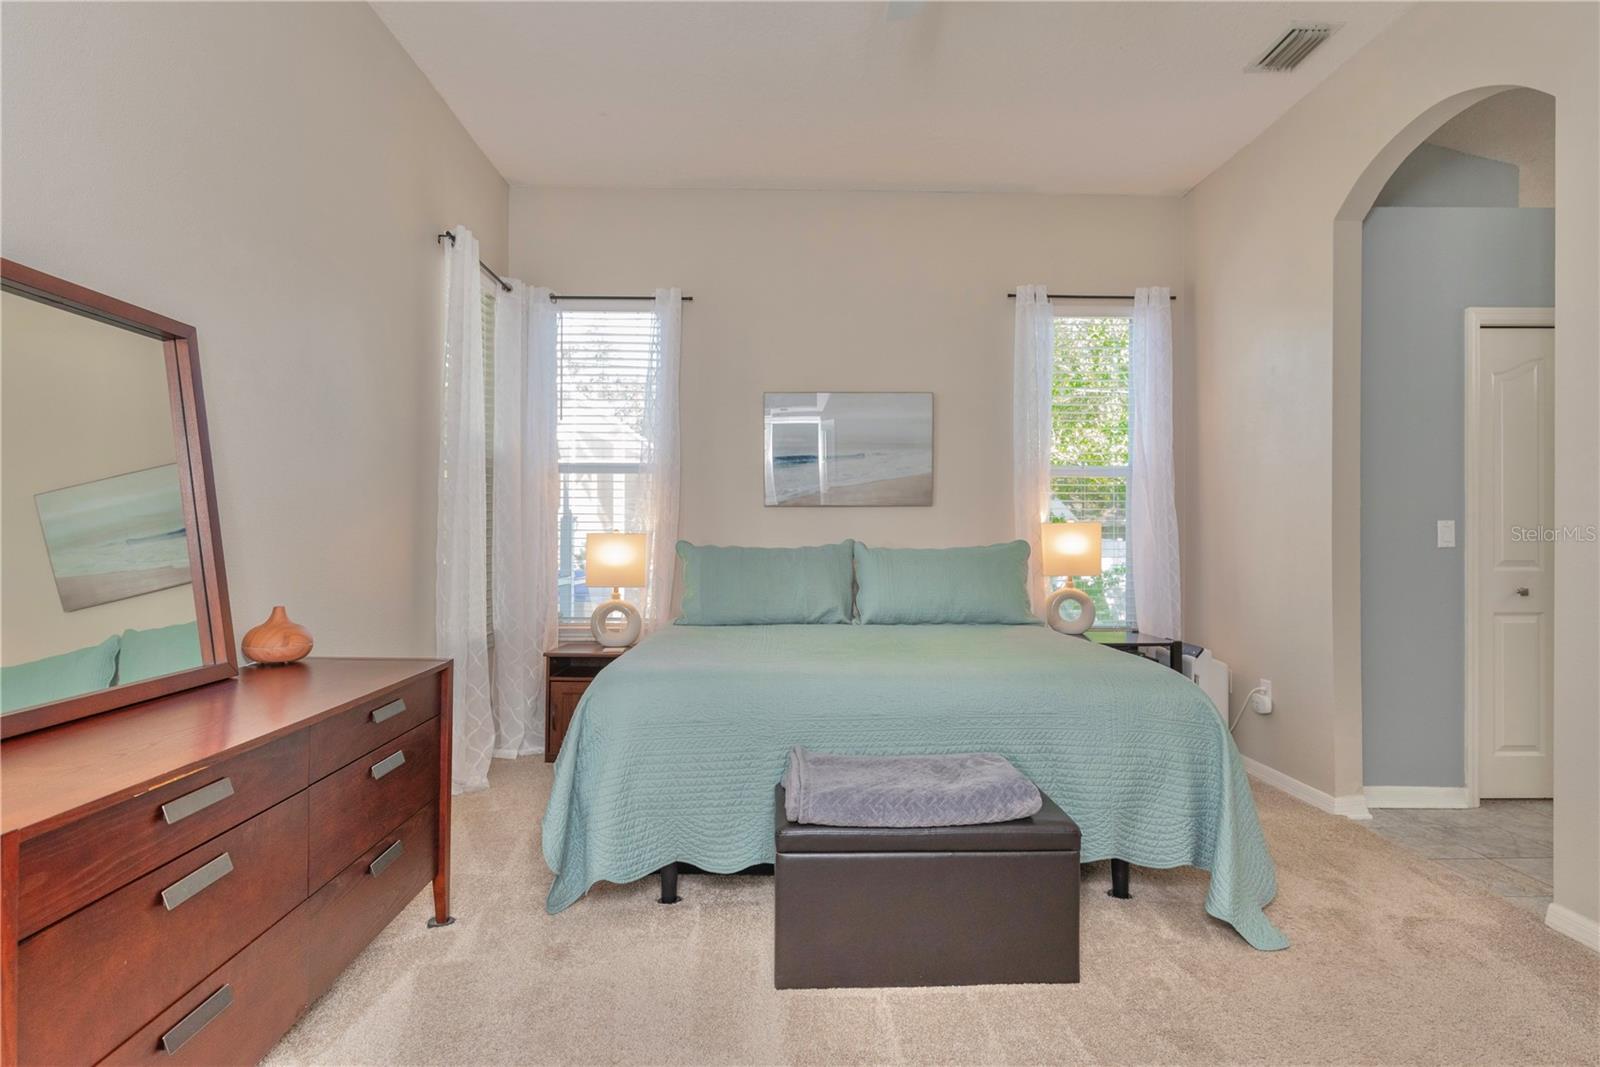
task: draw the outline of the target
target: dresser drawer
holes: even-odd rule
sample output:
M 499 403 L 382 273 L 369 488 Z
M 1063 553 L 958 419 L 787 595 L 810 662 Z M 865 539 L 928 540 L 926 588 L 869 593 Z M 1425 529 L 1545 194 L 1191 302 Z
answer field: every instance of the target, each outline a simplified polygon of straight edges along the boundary
M 348 866 L 354 859 L 403 824 L 418 809 L 437 797 L 439 785 L 439 727 L 437 719 L 428 721 L 310 786 L 310 886 L 315 890 Z
M 310 755 L 311 780 L 315 781 L 343 767 L 350 762 L 436 716 L 439 709 L 439 675 L 431 674 L 414 681 L 403 688 L 365 702 L 315 725 L 311 730 Z
M 436 864 L 437 807 L 430 803 L 360 856 L 313 896 L 307 906 L 309 913 L 307 948 L 311 1000 L 321 995 L 355 957 L 433 878 Z
M 309 1002 L 305 955 L 310 904 L 302 904 L 168 1008 L 100 1063 L 104 1065 L 241 1065 L 258 1063 L 301 1014 Z
M 300 732 L 188 774 L 105 810 L 23 842 L 20 849 L 19 935 L 25 937 L 305 788 L 307 781 L 307 736 Z
M 23 941 L 18 955 L 19 1062 L 46 1064 L 92 1063 L 128 1038 L 202 979 L 304 900 L 307 894 L 306 866 L 307 796 L 302 792 Z

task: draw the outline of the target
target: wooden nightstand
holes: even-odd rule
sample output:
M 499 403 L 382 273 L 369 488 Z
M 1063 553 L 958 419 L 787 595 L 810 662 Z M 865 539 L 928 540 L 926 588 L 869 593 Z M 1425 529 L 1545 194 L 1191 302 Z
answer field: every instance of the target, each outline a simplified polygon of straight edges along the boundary
M 554 761 L 580 699 L 594 677 L 608 664 L 626 651 L 627 647 L 606 647 L 592 641 L 563 642 L 545 653 L 547 664 L 547 683 L 544 746 L 544 759 L 546 763 Z

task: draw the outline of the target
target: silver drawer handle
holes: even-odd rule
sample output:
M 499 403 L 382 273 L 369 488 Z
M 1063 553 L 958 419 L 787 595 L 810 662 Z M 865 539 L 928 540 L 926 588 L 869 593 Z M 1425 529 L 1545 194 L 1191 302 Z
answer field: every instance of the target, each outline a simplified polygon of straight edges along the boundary
M 234 867 L 229 853 L 225 852 L 162 891 L 161 897 L 167 911 L 173 910 L 233 871 Z
M 167 824 L 173 824 L 233 795 L 234 791 L 230 778 L 225 777 L 202 788 L 161 805 L 160 811 Z
M 174 1054 L 231 1005 L 234 999 L 230 985 L 225 984 L 194 1009 L 161 1037 L 161 1044 L 166 1053 Z
M 372 779 L 380 779 L 405 763 L 405 754 L 402 750 L 394 753 L 375 764 L 371 768 Z
M 397 840 L 372 861 L 368 868 L 369 875 L 375 876 L 379 875 L 390 865 L 403 854 L 403 844 L 402 840 Z
M 370 717 L 372 723 L 377 724 L 404 713 L 407 709 L 404 700 L 400 699 L 392 702 L 372 711 Z

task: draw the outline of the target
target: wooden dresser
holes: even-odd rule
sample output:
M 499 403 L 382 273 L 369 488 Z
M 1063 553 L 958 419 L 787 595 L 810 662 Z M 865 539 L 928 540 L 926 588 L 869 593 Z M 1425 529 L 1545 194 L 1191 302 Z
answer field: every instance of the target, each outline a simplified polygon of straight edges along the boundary
M 0 743 L 0 949 L 3 953 L 3 1064 L 255 1063 L 430 879 L 434 887 L 432 926 L 450 923 L 448 904 L 451 710 L 451 666 L 447 660 L 311 659 L 285 666 L 248 668 L 230 679 Z

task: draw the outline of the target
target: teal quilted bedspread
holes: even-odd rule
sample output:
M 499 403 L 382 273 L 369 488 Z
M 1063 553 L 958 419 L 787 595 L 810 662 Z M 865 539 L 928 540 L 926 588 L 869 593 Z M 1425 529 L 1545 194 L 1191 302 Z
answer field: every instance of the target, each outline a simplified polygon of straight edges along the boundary
M 1085 862 L 1116 857 L 1144 867 L 1194 866 L 1212 874 L 1204 908 L 1260 950 L 1283 949 L 1288 941 L 1262 911 L 1276 893 L 1275 875 L 1237 749 L 1210 702 L 1189 680 L 1157 663 L 1034 626 L 790 626 L 665 627 L 605 669 L 587 690 L 561 748 L 541 839 L 545 859 L 556 876 L 546 904 L 552 914 L 572 905 L 596 882 L 630 883 L 674 861 L 725 874 L 774 859 L 772 793 L 792 746 L 845 754 L 1002 753 L 1078 822 Z

